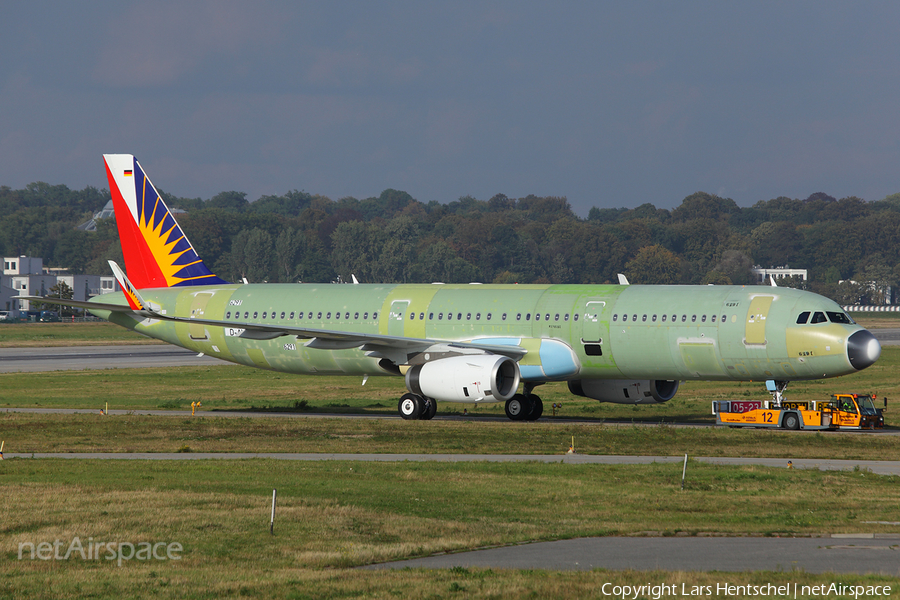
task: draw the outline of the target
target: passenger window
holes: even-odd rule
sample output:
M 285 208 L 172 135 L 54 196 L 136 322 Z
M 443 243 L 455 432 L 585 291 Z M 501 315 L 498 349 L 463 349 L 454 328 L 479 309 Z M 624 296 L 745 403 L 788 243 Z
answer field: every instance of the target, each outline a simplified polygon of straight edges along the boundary
M 517 321 L 520 321 L 522 316 L 521 313 L 517 313 L 516 318 Z
M 712 315 L 711 318 L 711 322 L 714 323 L 716 322 L 716 315 Z
M 230 318 L 231 314 L 231 313 L 229 310 L 226 314 L 226 318 Z
M 447 317 L 448 321 L 449 321 L 453 319 L 453 314 L 448 312 Z
M 351 313 L 347 312 L 345 314 L 345 320 L 349 320 L 350 316 L 350 314 Z
M 244 319 L 247 319 L 248 317 L 248 312 L 244 312 Z
M 666 322 L 667 320 L 667 315 L 663 314 L 662 317 L 662 322 Z
M 507 317 L 507 313 L 503 313 L 501 317 L 501 320 L 505 321 Z
M 476 313 L 476 320 L 480 321 L 481 319 L 481 313 Z
M 702 315 L 701 320 L 701 322 L 706 322 L 707 317 L 706 315 Z
M 613 316 L 613 322 L 617 321 L 618 316 L 619 315 L 615 314 Z M 577 318 L 577 315 L 576 316 Z
M 359 314 L 360 313 L 356 312 L 354 314 L 354 320 L 358 320 L 359 318 Z
M 326 319 L 329 320 L 331 319 L 331 312 L 328 312 L 326 316 Z
M 420 312 L 419 314 L 419 318 L 420 320 L 424 320 L 424 312 Z
M 564 316 L 564 321 L 567 322 L 569 321 L 569 313 L 565 313 Z
M 258 315 L 258 312 L 256 311 L 254 311 L 253 316 L 254 319 L 256 319 Z
M 642 322 L 646 322 L 647 318 L 647 316 L 645 313 L 642 317 Z
M 462 320 L 462 313 L 458 313 L 457 316 L 457 320 Z
M 377 320 L 378 316 L 378 314 L 377 312 L 373 312 L 373 319 L 376 320 Z
M 682 319 L 681 320 L 682 322 L 686 322 L 687 318 L 687 316 L 686 315 L 682 315 Z
M 415 313 L 410 313 L 409 315 L 409 319 L 411 320 L 415 320 Z
M 579 317 L 578 313 L 575 313 L 573 317 L 574 321 L 578 321 Z
M 438 315 L 438 320 L 442 320 L 443 318 L 443 314 L 441 311 Z
M 721 317 L 721 321 L 723 324 L 726 320 L 727 315 L 724 315 L 724 313 Z
M 471 315 L 472 317 L 471 313 L 467 313 L 466 320 L 471 320 Z
M 796 323 L 799 324 L 806 324 L 808 320 L 810 315 L 810 311 L 803 311 L 798 317 Z
M 486 317 L 488 321 L 490 321 L 492 317 L 492 313 L 487 313 Z
M 657 315 L 653 314 L 655 315 L 652 315 L 652 322 L 656 322 L 657 320 Z
M 531 313 L 526 313 L 525 318 L 526 321 L 530 321 L 531 315 Z
M 262 319 L 266 319 L 267 317 L 267 312 L 263 312 L 262 315 Z
M 369 314 L 368 312 L 364 312 L 363 318 L 364 320 L 368 320 L 369 316 Z
M 634 314 L 632 316 L 632 321 L 635 322 L 637 321 L 637 316 L 638 315 Z
M 289 318 L 291 320 L 293 320 L 295 315 L 295 312 L 291 312 Z
M 554 319 L 556 321 L 560 320 L 559 319 L 559 314 L 557 314 L 559 313 L 555 314 Z
M 429 314 L 429 320 L 433 320 L 434 318 L 434 314 L 435 313 L 431 312 Z
M 285 317 L 285 312 L 281 312 L 280 317 L 282 319 L 286 318 Z
M 813 315 L 811 322 L 813 324 L 822 323 L 827 322 L 826 315 L 822 312 L 816 311 Z

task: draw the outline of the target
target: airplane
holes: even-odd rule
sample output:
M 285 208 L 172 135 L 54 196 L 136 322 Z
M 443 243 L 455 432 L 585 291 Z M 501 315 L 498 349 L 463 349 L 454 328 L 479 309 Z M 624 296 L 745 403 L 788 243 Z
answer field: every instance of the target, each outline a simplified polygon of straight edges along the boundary
M 544 407 L 534 388 L 549 382 L 566 382 L 572 394 L 604 402 L 653 405 L 671 400 L 684 380 L 767 381 L 780 393 L 790 381 L 826 378 L 855 373 L 877 362 L 882 347 L 834 301 L 808 291 L 766 286 L 630 285 L 623 275 L 617 285 L 362 284 L 298 284 L 228 283 L 207 268 L 134 156 L 127 154 L 104 155 L 126 270 L 109 261 L 122 290 L 83 302 L 28 296 L 22 298 L 81 307 L 102 318 L 152 338 L 238 364 L 287 373 L 364 376 L 382 375 L 404 377 L 407 392 L 398 399 L 398 412 L 404 420 L 433 419 L 439 402 L 504 402 L 506 415 L 513 420 L 537 420 Z

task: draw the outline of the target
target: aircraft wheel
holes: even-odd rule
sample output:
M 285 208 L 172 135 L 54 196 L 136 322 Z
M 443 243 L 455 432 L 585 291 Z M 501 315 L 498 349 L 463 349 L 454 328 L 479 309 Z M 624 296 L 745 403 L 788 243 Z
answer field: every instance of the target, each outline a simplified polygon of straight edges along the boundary
M 415 420 L 419 419 L 423 412 L 425 405 L 423 398 L 415 394 L 409 393 L 402 395 L 398 404 L 398 411 L 401 417 L 406 420 Z
M 532 409 L 532 405 L 527 397 L 521 394 L 516 394 L 505 402 L 505 411 L 508 417 L 512 420 L 523 420 L 529 415 Z
M 541 416 L 543 411 L 543 404 L 541 399 L 536 395 L 532 394 L 527 397 L 532 403 L 532 409 L 528 415 L 527 420 L 534 421 L 538 420 Z
M 784 416 L 783 421 L 783 428 L 791 430 L 798 430 L 800 426 L 799 420 L 798 416 L 794 413 L 789 413 Z
M 437 407 L 436 400 L 432 398 L 424 398 L 425 406 L 420 417 L 421 420 L 429 420 L 433 419 L 437 411 Z

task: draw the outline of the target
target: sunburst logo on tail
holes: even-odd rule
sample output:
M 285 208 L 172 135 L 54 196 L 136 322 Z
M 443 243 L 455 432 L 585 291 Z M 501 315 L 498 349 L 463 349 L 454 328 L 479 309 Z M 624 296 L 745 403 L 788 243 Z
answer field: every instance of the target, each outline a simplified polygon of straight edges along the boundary
M 136 159 L 131 155 L 104 155 L 126 267 L 135 288 L 184 286 L 195 285 L 212 285 L 226 282 L 215 275 L 205 266 L 175 220 L 170 211 Z

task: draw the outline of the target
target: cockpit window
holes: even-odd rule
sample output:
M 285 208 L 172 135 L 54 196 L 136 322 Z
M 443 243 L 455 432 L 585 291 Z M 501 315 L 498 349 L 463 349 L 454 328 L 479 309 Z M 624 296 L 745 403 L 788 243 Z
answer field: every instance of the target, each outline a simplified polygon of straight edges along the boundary
M 842 312 L 832 312 L 828 311 L 827 314 L 829 319 L 832 323 L 845 324 L 853 324 L 852 319 L 846 313 Z
M 822 323 L 827 322 L 826 315 L 822 312 L 818 312 L 818 311 L 814 313 L 810 322 L 813 324 Z
M 798 317 L 796 323 L 799 324 L 806 324 L 809 318 L 810 312 L 808 311 L 803 311 Z

